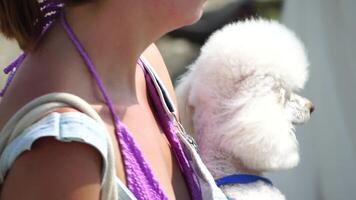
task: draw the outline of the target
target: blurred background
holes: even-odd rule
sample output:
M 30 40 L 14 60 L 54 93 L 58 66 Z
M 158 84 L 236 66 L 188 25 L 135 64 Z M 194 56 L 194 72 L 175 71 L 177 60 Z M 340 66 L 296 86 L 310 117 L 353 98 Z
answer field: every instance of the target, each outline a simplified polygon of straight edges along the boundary
M 302 94 L 312 100 L 316 107 L 310 122 L 297 129 L 297 136 L 300 144 L 301 156 L 301 162 L 297 168 L 291 170 L 272 173 L 267 174 L 286 196 L 288 200 L 356 200 L 356 105 L 356 71 L 355 67 L 356 57 L 356 19 L 353 14 L 356 7 L 356 0 L 208 0 L 205 8 L 205 12 L 201 20 L 195 24 L 170 33 L 157 42 L 166 62 L 173 80 L 185 71 L 186 67 L 198 56 L 200 47 L 212 32 L 230 22 L 252 17 L 263 17 L 278 20 L 294 31 L 305 44 L 310 60 L 310 78 Z M 4 66 L 17 56 L 19 51 L 15 44 L 1 38 L 0 43 L 0 65 Z M 0 85 L 4 84 L 5 76 L 0 75 Z

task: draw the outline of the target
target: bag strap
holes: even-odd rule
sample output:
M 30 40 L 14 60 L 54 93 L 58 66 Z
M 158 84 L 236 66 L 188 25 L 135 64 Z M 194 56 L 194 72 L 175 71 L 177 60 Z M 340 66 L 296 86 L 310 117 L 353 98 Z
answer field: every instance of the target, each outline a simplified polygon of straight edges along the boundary
M 1 155 L 5 147 L 15 138 L 23 132 L 23 130 L 30 126 L 32 124 L 39 120 L 44 116 L 52 112 L 56 109 L 63 107 L 70 107 L 74 108 L 87 115 L 95 120 L 106 129 L 104 123 L 96 111 L 85 101 L 79 97 L 68 93 L 51 93 L 46 95 L 38 97 L 30 102 L 24 106 L 13 115 L 3 128 L 0 133 L 0 155 Z M 115 180 L 116 175 L 115 168 L 115 164 L 113 146 L 108 134 L 105 133 L 108 145 L 108 152 L 107 159 L 108 163 L 107 172 L 104 174 L 102 187 L 101 192 L 101 200 L 117 200 L 118 190 Z M 0 183 L 3 182 L 4 177 L 0 176 Z

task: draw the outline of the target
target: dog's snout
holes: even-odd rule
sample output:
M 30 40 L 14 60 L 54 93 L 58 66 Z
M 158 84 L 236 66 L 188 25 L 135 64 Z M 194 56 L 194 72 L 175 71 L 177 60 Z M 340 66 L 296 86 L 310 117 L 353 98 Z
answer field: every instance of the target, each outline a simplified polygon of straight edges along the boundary
M 315 110 L 315 105 L 314 107 L 313 103 L 309 102 L 308 101 L 307 106 L 309 110 L 310 114 L 314 112 Z

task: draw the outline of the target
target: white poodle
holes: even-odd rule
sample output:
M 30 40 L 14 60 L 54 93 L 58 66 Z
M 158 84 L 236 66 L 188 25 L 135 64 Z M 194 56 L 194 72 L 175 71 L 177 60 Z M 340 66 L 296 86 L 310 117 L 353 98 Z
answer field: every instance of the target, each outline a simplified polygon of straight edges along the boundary
M 176 90 L 180 109 L 181 119 L 188 132 L 192 134 L 196 140 L 203 160 L 224 192 L 229 198 L 239 200 L 276 200 L 285 199 L 281 192 L 266 179 L 261 176 L 262 172 L 293 168 L 299 163 L 298 143 L 295 134 L 294 125 L 306 122 L 314 108 L 310 101 L 294 93 L 303 88 L 308 76 L 308 61 L 303 45 L 290 30 L 277 22 L 260 19 L 252 19 L 228 25 L 215 33 L 211 37 L 202 48 L 200 56 L 178 83 Z

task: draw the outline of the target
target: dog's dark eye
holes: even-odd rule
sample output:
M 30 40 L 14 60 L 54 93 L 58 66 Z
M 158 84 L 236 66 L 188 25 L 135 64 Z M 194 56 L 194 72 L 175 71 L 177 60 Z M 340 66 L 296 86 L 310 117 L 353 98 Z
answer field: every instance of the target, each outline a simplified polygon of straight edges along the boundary
M 280 102 L 284 104 L 290 99 L 291 93 L 289 91 L 282 87 L 279 88 L 280 97 L 279 95 L 280 101 Z

